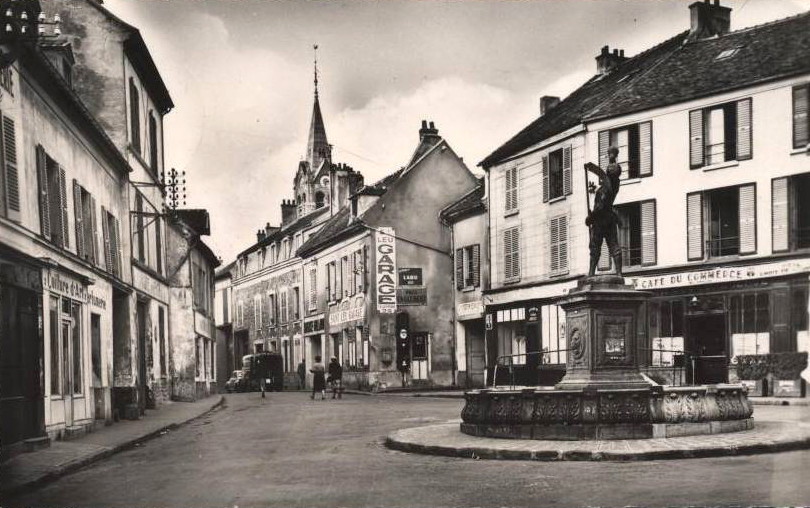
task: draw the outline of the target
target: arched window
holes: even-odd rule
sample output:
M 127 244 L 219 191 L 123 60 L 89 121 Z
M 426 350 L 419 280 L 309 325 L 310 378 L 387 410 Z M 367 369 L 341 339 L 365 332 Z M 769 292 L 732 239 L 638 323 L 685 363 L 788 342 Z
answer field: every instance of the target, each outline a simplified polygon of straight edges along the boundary
M 323 192 L 318 191 L 315 195 L 315 198 L 316 208 L 320 208 L 324 206 L 324 196 Z
M 129 81 L 130 99 L 130 116 L 131 138 L 131 143 L 134 150 L 139 154 L 141 153 L 140 122 L 139 101 L 139 94 L 137 86 L 132 76 Z

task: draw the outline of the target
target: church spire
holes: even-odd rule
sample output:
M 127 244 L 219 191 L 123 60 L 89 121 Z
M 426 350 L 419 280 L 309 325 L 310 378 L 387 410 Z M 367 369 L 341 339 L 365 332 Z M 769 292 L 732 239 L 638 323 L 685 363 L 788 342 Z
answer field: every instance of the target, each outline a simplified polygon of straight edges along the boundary
M 318 83 L 317 54 L 318 45 L 316 43 L 313 47 L 315 53 L 314 64 L 314 101 L 313 110 L 307 146 L 306 159 L 313 171 L 318 169 L 324 159 L 330 162 L 331 158 L 331 147 L 328 143 L 319 103 Z

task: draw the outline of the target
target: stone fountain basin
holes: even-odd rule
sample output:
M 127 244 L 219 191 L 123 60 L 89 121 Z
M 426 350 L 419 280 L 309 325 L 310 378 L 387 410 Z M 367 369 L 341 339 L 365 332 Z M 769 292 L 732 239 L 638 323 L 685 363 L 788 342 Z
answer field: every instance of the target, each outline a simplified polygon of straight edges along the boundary
M 733 384 L 687 386 L 650 386 L 646 388 L 559 390 L 538 388 L 473 390 L 465 393 L 465 405 L 462 411 L 461 433 L 476 436 L 518 439 L 560 440 L 637 439 L 675 437 L 743 431 L 753 428 L 753 409 L 744 386 Z

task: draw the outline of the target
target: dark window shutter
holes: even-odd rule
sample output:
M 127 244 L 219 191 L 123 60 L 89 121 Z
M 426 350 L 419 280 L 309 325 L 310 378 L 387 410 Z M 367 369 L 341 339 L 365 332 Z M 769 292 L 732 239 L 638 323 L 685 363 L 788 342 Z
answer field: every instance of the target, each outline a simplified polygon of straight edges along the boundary
M 159 216 L 154 219 L 155 227 L 155 235 L 156 257 L 156 269 L 158 273 L 163 274 L 162 244 L 162 235 L 161 220 Z
M 793 89 L 793 102 L 792 106 L 793 112 L 793 148 L 805 148 L 810 141 L 808 134 L 810 127 L 810 117 L 808 117 L 809 104 L 810 86 L 805 85 Z
M 639 123 L 638 128 L 639 164 L 639 176 L 643 177 L 653 175 L 652 154 L 652 122 L 650 121 Z
M 650 201 L 645 201 L 640 204 L 641 212 L 641 229 L 642 265 L 655 265 L 657 261 L 656 224 L 656 202 L 652 200 Z
M 97 246 L 98 246 L 97 240 L 98 236 L 97 225 L 97 215 L 95 198 L 91 194 L 90 201 L 90 213 L 91 227 L 90 242 L 89 242 L 92 254 L 93 264 L 100 265 L 100 259 Z
M 460 249 L 456 249 L 456 257 L 455 261 L 456 269 L 456 288 L 459 290 L 463 289 L 464 285 L 463 268 L 463 249 L 459 248 Z
M 60 165 L 58 168 L 61 215 L 61 246 L 66 249 L 69 249 L 69 233 L 68 216 L 67 201 L 66 180 L 65 171 Z
M 19 175 L 17 163 L 16 138 L 15 125 L 14 120 L 4 115 L 2 118 L 2 148 L 3 166 L 0 171 L 5 171 L 5 176 L 3 179 L 5 186 L 5 195 L 6 213 L 8 218 L 13 221 L 19 222 L 21 219 L 21 203 L 20 198 Z
M 756 189 L 754 184 L 739 186 L 739 218 L 740 254 L 748 254 L 756 252 Z
M 640 171 L 640 151 L 639 126 L 636 124 L 627 127 L 628 137 L 628 167 L 626 168 L 626 177 L 631 178 L 636 178 L 641 176 Z
M 783 252 L 789 250 L 789 208 L 788 197 L 789 181 L 787 177 L 772 179 L 772 252 Z
M 563 195 L 570 195 L 572 192 L 572 148 L 570 145 L 563 148 Z
M 362 267 L 361 267 L 363 275 L 363 288 L 364 292 L 368 292 L 368 268 L 367 270 L 368 264 L 368 251 L 367 246 L 363 245 L 363 250 Z
M 736 153 L 737 160 L 744 160 L 752 158 L 752 98 L 742 99 L 736 102 L 736 136 L 737 140 Z
M 120 223 L 119 219 L 114 217 L 114 232 L 115 230 L 114 239 L 114 256 L 115 264 L 114 262 L 115 275 L 120 277 L 122 272 L 122 256 L 121 247 L 122 249 L 121 240 L 121 230 Z
M 139 154 L 141 153 L 140 122 L 139 92 L 133 78 L 130 78 L 129 84 L 130 94 L 130 116 L 131 138 L 131 143 L 134 150 Z
M 481 277 L 480 270 L 480 244 L 476 244 L 472 246 L 472 258 L 473 280 L 473 287 L 480 287 L 480 281 Z
M 605 171 L 609 162 L 608 150 L 610 142 L 610 130 L 604 130 L 599 132 L 598 138 L 599 166 Z
M 724 130 L 724 161 L 737 160 L 737 132 L 738 128 L 736 103 L 725 104 L 723 108 Z
M 543 202 L 548 202 L 550 193 L 549 184 L 549 174 L 548 159 L 548 155 L 542 155 L 542 182 L 543 190 L 542 188 L 543 198 Z
M 113 273 L 112 264 L 111 232 L 110 230 L 108 214 L 103 206 L 101 208 L 102 226 L 104 249 L 105 268 L 108 273 Z
M 82 189 L 75 178 L 73 184 L 74 212 L 74 222 L 76 238 L 76 253 L 80 258 L 84 258 L 85 252 L 84 229 L 82 203 Z
M 688 260 L 699 260 L 703 259 L 703 204 L 702 193 L 696 192 L 687 195 L 687 240 Z
M 49 241 L 51 240 L 50 207 L 50 201 L 48 185 L 48 179 L 46 161 L 46 156 L 43 148 L 39 144 L 36 148 L 36 162 L 38 179 L 39 193 L 39 204 L 41 233 L 43 237 Z
M 702 110 L 694 110 L 689 113 L 690 159 L 690 168 L 697 168 L 704 165 L 704 141 L 703 130 L 704 126 Z

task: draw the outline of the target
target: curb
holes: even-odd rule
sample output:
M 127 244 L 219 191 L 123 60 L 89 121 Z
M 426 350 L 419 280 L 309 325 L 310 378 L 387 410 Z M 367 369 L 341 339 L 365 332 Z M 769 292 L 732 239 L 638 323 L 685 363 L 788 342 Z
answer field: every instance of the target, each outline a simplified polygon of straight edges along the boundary
M 611 461 L 620 462 L 685 459 L 763 454 L 806 449 L 810 448 L 810 436 L 778 442 L 770 441 L 737 445 L 710 445 L 703 448 L 666 449 L 631 452 L 616 451 L 547 449 L 543 450 L 493 448 L 485 446 L 453 446 L 437 444 L 430 444 L 401 440 L 397 437 L 398 431 L 385 436 L 384 444 L 388 449 L 411 453 L 471 459 L 502 460 L 559 461 Z
M 98 451 L 62 465 L 32 480 L 20 484 L 8 489 L 0 489 L 0 493 L 5 498 L 10 498 L 27 491 L 34 490 L 67 475 L 77 471 L 91 464 L 99 461 L 118 453 L 132 448 L 137 445 L 155 438 L 165 431 L 174 430 L 219 408 L 225 406 L 225 396 L 221 395 L 219 400 L 201 413 L 185 420 L 172 423 L 147 434 L 136 437 L 124 442 Z

